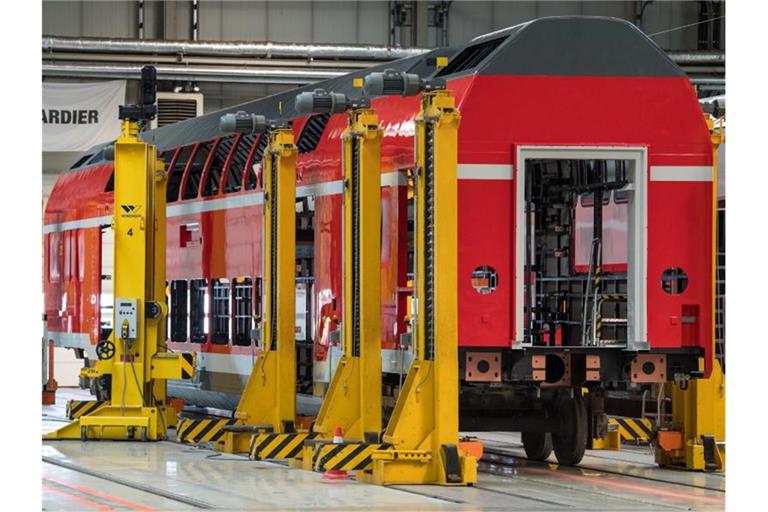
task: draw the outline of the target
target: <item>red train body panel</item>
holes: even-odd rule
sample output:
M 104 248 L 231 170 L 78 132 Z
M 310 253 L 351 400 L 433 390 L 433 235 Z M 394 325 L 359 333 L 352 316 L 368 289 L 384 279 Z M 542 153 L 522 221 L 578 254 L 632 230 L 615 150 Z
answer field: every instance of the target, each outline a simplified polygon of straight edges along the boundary
M 701 177 L 701 170 L 712 166 L 710 136 L 692 87 L 682 72 L 643 76 L 564 72 L 505 74 L 490 64 L 446 77 L 462 115 L 459 136 L 458 265 L 459 345 L 465 349 L 518 349 L 523 338 L 520 261 L 516 250 L 520 225 L 517 185 L 522 176 L 517 156 L 522 148 L 633 148 L 645 155 L 645 168 L 638 170 L 646 193 L 644 240 L 645 326 L 639 326 L 649 350 L 696 348 L 710 367 L 712 340 L 712 181 Z M 213 130 L 218 113 L 155 132 L 157 144 L 172 171 L 184 145 L 215 141 L 199 179 L 200 196 L 168 203 L 167 280 L 257 278 L 261 273 L 261 188 L 224 193 L 236 150 L 225 155 L 216 194 L 201 197 L 217 147 L 225 138 Z M 44 289 L 48 336 L 62 346 L 86 349 L 98 342 L 101 287 L 101 227 L 110 224 L 112 193 L 105 192 L 112 172 L 112 163 L 105 162 L 61 174 L 50 196 L 44 218 Z M 372 101 L 382 123 L 382 348 L 395 351 L 408 313 L 408 189 L 404 171 L 413 167 L 413 134 L 418 98 L 383 97 Z M 314 198 L 312 310 L 314 357 L 317 362 L 327 359 L 332 318 L 341 316 L 341 254 L 340 135 L 346 125 L 343 114 L 331 116 L 313 150 L 299 154 L 297 194 Z M 224 369 L 226 357 L 253 356 L 254 344 L 213 343 L 210 329 L 205 342 L 168 342 L 171 348 L 220 355 L 211 371 L 243 375 L 238 369 Z M 667 268 L 684 268 L 688 279 L 684 292 L 672 296 L 661 287 L 662 275 Z M 473 286 L 473 270 L 485 265 L 494 268 L 497 280 L 493 293 L 478 293 Z M 288 103 L 289 94 L 247 104 L 252 111 L 268 113 L 278 100 Z M 247 184 L 259 142 L 252 141 L 240 183 Z M 626 271 L 626 261 L 606 257 L 606 273 Z M 179 190 L 187 189 L 195 153 L 186 162 Z M 293 132 L 300 140 L 308 120 L 294 115 Z M 575 253 L 585 255 L 584 236 L 573 235 Z M 583 256 L 571 256 L 573 271 L 586 271 Z M 329 89 L 353 79 L 326 84 Z M 408 58 L 404 70 L 418 64 Z

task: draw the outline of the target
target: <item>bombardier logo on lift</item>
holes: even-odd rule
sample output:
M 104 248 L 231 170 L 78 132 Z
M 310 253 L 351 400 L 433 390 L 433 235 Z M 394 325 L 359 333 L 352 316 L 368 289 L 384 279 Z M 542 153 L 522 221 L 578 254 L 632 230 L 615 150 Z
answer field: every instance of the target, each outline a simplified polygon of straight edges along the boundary
M 119 206 L 124 212 L 120 217 L 127 218 L 136 218 L 141 217 L 140 212 L 142 205 L 135 205 L 123 204 Z

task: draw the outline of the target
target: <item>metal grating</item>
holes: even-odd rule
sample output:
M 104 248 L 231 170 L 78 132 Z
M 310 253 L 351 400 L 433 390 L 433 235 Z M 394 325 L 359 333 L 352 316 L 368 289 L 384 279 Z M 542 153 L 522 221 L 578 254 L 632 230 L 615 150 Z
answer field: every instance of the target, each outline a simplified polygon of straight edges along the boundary
M 194 99 L 166 98 L 158 98 L 157 103 L 158 108 L 157 121 L 157 126 L 161 127 L 184 120 L 196 117 L 198 109 L 198 101 Z

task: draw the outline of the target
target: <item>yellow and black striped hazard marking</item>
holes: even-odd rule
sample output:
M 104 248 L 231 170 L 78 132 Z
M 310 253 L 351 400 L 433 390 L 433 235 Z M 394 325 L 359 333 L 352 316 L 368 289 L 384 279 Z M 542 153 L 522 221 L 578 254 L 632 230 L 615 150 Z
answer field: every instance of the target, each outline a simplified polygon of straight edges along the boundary
M 650 443 L 654 435 L 654 426 L 651 420 L 644 418 L 632 418 L 616 416 L 609 417 L 609 422 L 615 422 L 618 426 L 620 437 L 622 441 L 640 443 Z
M 603 301 L 614 302 L 626 302 L 627 300 L 627 295 L 625 294 L 602 294 L 602 296 L 601 297 Z
M 92 400 L 88 401 L 70 400 L 67 404 L 66 410 L 67 412 L 67 417 L 71 420 L 93 413 L 109 402 L 105 401 L 96 401 Z
M 295 432 L 293 433 L 265 433 L 254 435 L 251 440 L 250 453 L 249 457 L 253 460 L 288 459 L 298 457 L 301 453 L 304 441 L 314 439 L 318 434 L 310 432 Z
M 372 455 L 374 451 L 392 448 L 390 444 L 344 443 L 338 444 L 326 443 L 315 448 L 313 462 L 313 469 L 318 472 L 324 472 L 330 470 L 339 470 L 352 471 L 369 469 L 372 461 Z
M 191 379 L 194 375 L 195 371 L 194 364 L 194 354 L 190 353 L 182 353 L 180 358 L 181 364 L 181 371 L 182 379 Z
M 183 418 L 179 423 L 177 427 L 177 442 L 189 444 L 196 444 L 206 442 L 214 442 L 221 438 L 224 434 L 223 427 L 233 425 L 238 421 L 234 419 L 212 419 L 208 418 L 202 419 Z

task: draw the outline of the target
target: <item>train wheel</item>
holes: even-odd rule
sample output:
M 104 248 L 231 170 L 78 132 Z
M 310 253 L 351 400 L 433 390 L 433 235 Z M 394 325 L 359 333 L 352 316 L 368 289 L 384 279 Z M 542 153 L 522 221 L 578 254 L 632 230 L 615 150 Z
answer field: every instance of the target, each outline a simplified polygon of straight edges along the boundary
M 553 443 L 551 434 L 547 432 L 522 432 L 522 441 L 526 455 L 530 460 L 543 461 L 549 457 L 553 450 Z
M 552 442 L 556 458 L 561 465 L 576 465 L 581 461 L 585 453 L 587 442 L 587 413 L 585 404 L 580 392 L 577 391 L 572 399 L 567 394 L 557 401 L 556 412 L 560 419 L 561 430 L 552 434 Z

